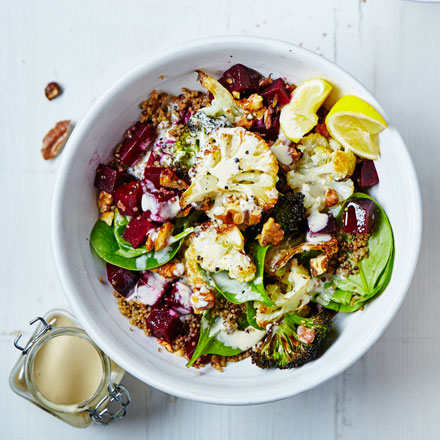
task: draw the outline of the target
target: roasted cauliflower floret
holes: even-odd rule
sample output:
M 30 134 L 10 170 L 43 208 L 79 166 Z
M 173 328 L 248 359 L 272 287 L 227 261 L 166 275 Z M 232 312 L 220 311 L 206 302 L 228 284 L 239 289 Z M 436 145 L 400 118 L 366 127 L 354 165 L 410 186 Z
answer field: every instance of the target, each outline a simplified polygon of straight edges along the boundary
M 216 79 L 197 69 L 198 79 L 202 86 L 208 90 L 214 97 L 210 105 L 204 108 L 200 111 L 211 117 L 216 118 L 223 116 L 232 124 L 237 122 L 244 117 L 245 112 L 238 105 L 234 98 L 225 87 L 222 86 Z
M 198 264 L 205 270 L 211 272 L 218 272 L 224 270 L 228 271 L 230 277 L 239 281 L 244 282 L 252 280 L 255 276 L 256 268 L 254 262 L 244 251 L 244 239 L 238 227 L 234 225 L 219 225 L 213 222 L 209 221 L 198 227 L 196 229 L 189 239 L 189 245 L 185 253 L 185 257 L 191 267 Z
M 275 187 L 278 169 L 277 159 L 266 143 L 261 137 L 242 128 L 220 128 L 211 133 L 197 155 L 195 167 L 191 170 L 192 180 L 191 186 L 184 192 L 180 199 L 182 210 L 189 205 L 200 207 L 205 210 L 209 217 L 218 219 L 226 223 L 254 225 L 260 221 L 262 212 L 274 206 L 278 198 L 278 193 Z
M 285 268 L 277 284 L 270 284 L 265 287 L 271 299 L 278 306 L 275 308 L 267 307 L 260 303 L 256 302 L 257 308 L 257 312 L 256 319 L 259 326 L 264 327 L 268 324 L 278 319 L 286 313 L 296 311 L 300 309 L 310 301 L 310 293 L 312 289 L 313 285 L 310 281 L 310 276 L 308 272 L 303 266 L 299 265 L 296 259 L 292 259 Z
M 353 174 L 356 162 L 356 158 L 352 152 L 348 150 L 344 151 L 341 145 L 333 139 L 328 140 L 324 137 L 318 134 L 310 134 L 302 139 L 302 143 L 296 146 L 302 152 L 303 156 L 295 165 L 294 169 L 287 173 L 287 181 L 289 185 L 294 191 L 303 193 L 305 197 L 304 201 L 304 205 L 308 213 L 315 210 L 320 211 L 326 207 L 326 195 L 329 190 L 334 190 L 340 202 L 347 199 L 354 191 L 354 187 L 353 182 L 348 178 Z

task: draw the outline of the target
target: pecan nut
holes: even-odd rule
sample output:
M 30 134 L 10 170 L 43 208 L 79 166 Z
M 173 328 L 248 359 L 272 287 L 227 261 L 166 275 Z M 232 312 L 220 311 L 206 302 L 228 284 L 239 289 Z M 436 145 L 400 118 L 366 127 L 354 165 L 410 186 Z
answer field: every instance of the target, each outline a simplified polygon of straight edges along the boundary
M 154 241 L 154 248 L 156 252 L 161 250 L 168 246 L 168 242 L 170 237 L 171 237 L 173 229 L 173 224 L 170 222 L 166 222 L 168 223 L 165 223 L 159 228 L 156 239 Z
M 327 207 L 330 207 L 336 205 L 339 201 L 339 199 L 336 190 L 335 190 L 331 188 L 327 189 L 325 196 L 325 203 Z
M 279 223 L 276 223 L 272 217 L 270 217 L 263 226 L 261 233 L 257 238 L 260 245 L 264 247 L 270 244 L 275 246 L 282 242 L 284 236 L 284 232 Z
M 101 213 L 109 212 L 113 203 L 113 195 L 104 191 L 99 192 L 98 203 L 98 207 Z
M 48 100 L 52 100 L 54 99 L 61 94 L 61 90 L 62 92 L 60 85 L 56 82 L 51 82 L 46 86 L 45 90 L 45 94 Z
M 160 185 L 170 189 L 183 190 L 187 189 L 189 185 L 175 173 L 172 169 L 167 168 L 162 170 L 160 176 Z
M 153 269 L 152 270 L 160 275 L 165 278 L 172 279 L 178 278 L 182 276 L 184 272 L 184 268 L 183 264 L 175 263 L 168 263 Z
M 52 159 L 56 157 L 67 140 L 70 132 L 71 123 L 70 120 L 65 120 L 57 123 L 45 136 L 43 140 L 43 146 L 41 152 L 43 159 L 48 160 Z
M 110 211 L 109 212 L 105 212 L 100 216 L 100 220 L 104 221 L 108 226 L 111 226 L 113 222 L 114 216 L 114 212 Z

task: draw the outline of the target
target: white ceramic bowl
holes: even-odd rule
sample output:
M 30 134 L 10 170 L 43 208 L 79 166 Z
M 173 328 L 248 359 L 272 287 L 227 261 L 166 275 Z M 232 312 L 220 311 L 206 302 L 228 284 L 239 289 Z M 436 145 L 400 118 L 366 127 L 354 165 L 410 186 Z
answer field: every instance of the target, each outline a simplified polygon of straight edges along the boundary
M 335 89 L 329 101 L 347 93 L 358 95 L 369 102 L 390 121 L 385 111 L 372 95 L 355 79 L 336 65 L 313 53 L 281 41 L 251 37 L 219 37 L 192 42 L 161 53 L 142 63 L 120 79 L 97 101 L 73 132 L 66 147 L 55 191 L 53 213 L 53 245 L 60 278 L 73 311 L 83 326 L 100 348 L 126 370 L 149 385 L 176 396 L 217 404 L 249 404 L 266 402 L 288 397 L 309 389 L 340 373 L 362 356 L 378 339 L 397 311 L 406 293 L 416 265 L 421 237 L 421 203 L 416 175 L 405 145 L 393 125 L 380 136 L 382 156 L 376 164 L 381 181 L 372 193 L 386 210 L 394 230 L 396 252 L 393 276 L 386 291 L 367 306 L 365 310 L 348 316 L 338 315 L 335 322 L 339 335 L 320 358 L 296 370 L 260 370 L 248 360 L 229 365 L 222 374 L 211 368 L 187 369 L 183 358 L 159 350 L 156 339 L 147 337 L 140 331 L 132 332 L 127 319 L 119 314 L 110 285 L 98 282 L 99 277 L 105 278 L 105 265 L 90 250 L 88 236 L 97 218 L 96 195 L 93 182 L 96 166 L 110 158 L 112 148 L 120 140 L 123 133 L 138 117 L 140 103 L 153 88 L 177 93 L 181 87 L 199 88 L 194 70 L 198 68 L 217 75 L 233 64 L 240 62 L 266 74 L 273 72 L 275 77 L 282 76 L 297 84 L 312 77 L 321 77 L 331 82 Z

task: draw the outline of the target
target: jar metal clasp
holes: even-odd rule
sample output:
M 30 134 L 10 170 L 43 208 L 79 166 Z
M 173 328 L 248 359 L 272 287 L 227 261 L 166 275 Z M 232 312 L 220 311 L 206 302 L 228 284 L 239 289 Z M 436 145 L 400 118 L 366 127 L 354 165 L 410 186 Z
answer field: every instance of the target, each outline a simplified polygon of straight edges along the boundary
M 30 321 L 29 325 L 32 325 L 40 321 L 43 326 L 43 328 L 27 343 L 25 347 L 18 346 L 18 343 L 22 336 L 22 333 L 18 334 L 14 341 L 14 345 L 17 349 L 21 351 L 23 355 L 26 355 L 32 346 L 45 334 L 52 329 L 51 325 L 47 323 L 45 319 L 41 317 L 37 317 Z

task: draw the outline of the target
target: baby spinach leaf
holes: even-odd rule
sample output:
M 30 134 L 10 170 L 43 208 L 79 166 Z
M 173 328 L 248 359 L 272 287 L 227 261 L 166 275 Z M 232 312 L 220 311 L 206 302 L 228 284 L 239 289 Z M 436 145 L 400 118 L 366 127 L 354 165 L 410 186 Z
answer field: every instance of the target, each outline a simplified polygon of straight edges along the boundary
M 253 289 L 259 292 L 263 298 L 266 302 L 259 300 L 264 304 L 269 306 L 273 306 L 275 305 L 272 301 L 268 296 L 264 284 L 264 267 L 266 255 L 268 250 L 270 246 L 268 245 L 263 247 L 257 242 L 253 247 L 251 252 L 256 266 L 256 275 L 254 279 L 249 282 Z
M 250 301 L 246 303 L 246 310 L 247 320 L 250 326 L 251 326 L 256 329 L 261 330 L 265 330 L 257 324 L 256 317 L 256 310 L 254 304 L 254 302 Z
M 191 359 L 186 365 L 188 367 L 192 366 L 199 357 L 205 354 L 215 354 L 225 356 L 233 356 L 242 352 L 243 350 L 225 345 L 224 343 L 216 338 L 220 331 L 220 330 L 214 333 L 211 331 L 221 317 L 212 317 L 210 309 L 209 309 L 204 312 L 201 322 L 199 341 Z
M 330 301 L 321 293 L 316 300 L 327 308 L 341 312 L 348 313 L 354 312 L 360 309 L 370 300 L 384 291 L 390 280 L 393 268 L 394 260 L 394 241 L 391 226 L 387 217 L 384 211 L 375 200 L 377 208 L 376 214 L 375 229 L 368 242 L 369 256 L 358 263 L 359 273 L 351 275 L 345 278 L 334 280 L 333 284 L 336 288 L 331 296 Z M 373 199 L 367 195 L 362 193 L 355 193 L 352 197 Z M 342 210 L 338 216 L 341 216 Z
M 360 296 L 369 296 L 375 289 L 379 280 L 387 265 L 393 252 L 393 236 L 391 227 L 388 219 L 383 209 L 375 201 L 377 208 L 376 213 L 375 228 L 368 241 L 368 257 L 363 259 L 357 264 L 359 268 L 359 273 L 337 280 L 333 283 L 340 289 L 357 292 Z M 372 198 L 365 194 L 361 193 L 357 193 L 352 196 L 354 197 Z
M 210 335 L 210 330 L 212 327 L 212 320 L 208 309 L 204 314 L 201 321 L 199 339 L 195 350 L 191 359 L 186 365 L 186 367 L 192 366 L 198 358 L 205 354 L 204 350 L 209 342 L 213 338 Z
M 224 356 L 234 356 L 244 351 L 240 349 L 227 346 L 225 344 L 214 337 L 210 340 L 205 348 L 204 354 L 214 354 Z

